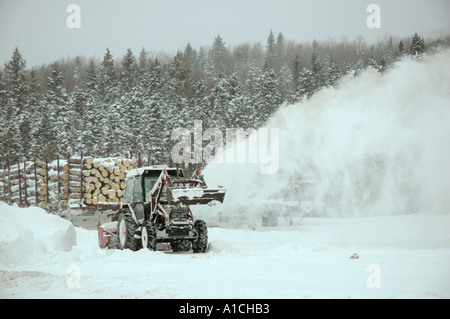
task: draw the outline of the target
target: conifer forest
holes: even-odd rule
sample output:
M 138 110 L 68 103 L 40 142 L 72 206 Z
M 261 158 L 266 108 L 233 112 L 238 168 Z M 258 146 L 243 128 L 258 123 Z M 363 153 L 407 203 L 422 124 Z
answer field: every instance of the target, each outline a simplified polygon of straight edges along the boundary
M 189 43 L 174 55 L 162 52 L 156 53 L 145 47 L 139 52 L 111 52 L 107 47 L 102 59 L 80 56 L 53 61 L 41 66 L 29 67 L 19 48 L 15 48 L 10 59 L 0 71 L 0 167 L 5 167 L 21 161 L 39 159 L 48 161 L 83 154 L 94 157 L 131 156 L 141 155 L 144 161 L 156 164 L 170 164 L 171 132 L 178 126 L 192 130 L 195 120 L 201 120 L 204 128 L 259 128 L 282 104 L 291 104 L 308 98 L 322 88 L 337 86 L 341 77 L 356 76 L 363 70 L 370 67 L 383 73 L 403 56 L 408 55 L 412 58 L 419 58 L 422 54 L 450 44 L 450 38 L 425 39 L 417 33 L 410 37 L 401 39 L 387 36 L 375 44 L 368 44 L 362 39 L 305 43 L 295 43 L 284 38 L 283 34 L 270 32 L 265 43 L 246 43 L 227 47 L 226 40 L 218 35 L 209 46 L 193 48 Z

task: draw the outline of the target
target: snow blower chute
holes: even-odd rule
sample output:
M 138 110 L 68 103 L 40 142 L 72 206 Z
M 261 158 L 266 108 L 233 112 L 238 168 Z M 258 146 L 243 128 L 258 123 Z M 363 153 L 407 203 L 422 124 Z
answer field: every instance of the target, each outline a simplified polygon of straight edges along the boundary
M 124 198 L 120 210 L 112 217 L 114 221 L 98 226 L 98 239 L 100 248 L 113 248 L 137 250 L 141 248 L 156 249 L 157 243 L 165 242 L 170 244 L 173 251 L 186 251 L 192 248 L 194 253 L 205 252 L 208 242 L 207 226 L 203 220 L 195 220 L 189 206 L 197 204 L 201 205 L 217 203 L 224 203 L 225 189 L 221 187 L 215 188 L 208 188 L 198 169 L 189 180 L 184 177 L 182 171 L 175 168 L 169 168 L 164 165 L 155 165 L 132 170 L 127 174 Z

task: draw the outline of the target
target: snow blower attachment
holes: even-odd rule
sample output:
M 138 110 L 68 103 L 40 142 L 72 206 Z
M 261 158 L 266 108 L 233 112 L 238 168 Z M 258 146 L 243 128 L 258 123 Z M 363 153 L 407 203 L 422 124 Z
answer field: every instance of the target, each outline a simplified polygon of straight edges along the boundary
M 190 179 L 184 178 L 182 171 L 162 165 L 155 165 L 132 170 L 127 175 L 124 199 L 120 209 L 114 216 L 112 222 L 98 226 L 98 239 L 100 248 L 113 248 L 137 250 L 144 248 L 155 250 L 158 243 L 166 242 L 170 244 L 173 251 L 186 251 L 192 249 L 194 253 L 201 253 L 206 251 L 208 241 L 207 226 L 203 220 L 195 220 L 189 207 L 191 205 L 212 205 L 216 203 L 223 203 L 225 192 L 225 188 L 208 188 L 198 169 Z

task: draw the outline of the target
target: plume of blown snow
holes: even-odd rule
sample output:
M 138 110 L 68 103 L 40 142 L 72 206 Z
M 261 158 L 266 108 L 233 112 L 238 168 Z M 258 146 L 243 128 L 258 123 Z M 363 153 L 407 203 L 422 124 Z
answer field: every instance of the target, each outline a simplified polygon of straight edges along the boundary
M 438 53 L 423 57 L 419 60 L 405 58 L 383 74 L 369 68 L 356 78 L 344 78 L 336 88 L 323 89 L 309 99 L 297 104 L 282 107 L 267 121 L 265 128 L 279 128 L 279 141 L 270 141 L 279 148 L 279 169 L 275 174 L 261 175 L 260 167 L 268 164 L 239 164 L 211 163 L 203 170 L 208 184 L 222 184 L 227 190 L 224 204 L 208 212 L 209 216 L 228 219 L 244 218 L 250 222 L 261 210 L 261 205 L 271 199 L 282 200 L 289 180 L 314 181 L 309 199 L 321 214 L 329 216 L 358 216 L 418 213 L 448 213 L 450 204 L 450 74 L 447 67 L 450 63 L 450 50 L 444 50 Z

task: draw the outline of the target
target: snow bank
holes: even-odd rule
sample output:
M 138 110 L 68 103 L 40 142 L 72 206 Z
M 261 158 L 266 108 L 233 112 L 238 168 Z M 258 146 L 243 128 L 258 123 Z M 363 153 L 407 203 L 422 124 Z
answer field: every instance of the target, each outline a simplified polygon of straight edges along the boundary
M 0 201 L 0 254 L 2 263 L 8 263 L 23 262 L 34 257 L 40 257 L 44 254 L 53 251 L 70 251 L 72 246 L 76 245 L 76 233 L 72 223 L 55 215 L 48 214 L 45 210 L 36 207 L 24 208 L 20 208 L 16 205 L 10 206 Z
M 280 198 L 289 179 L 313 180 L 317 182 L 312 194 L 312 201 L 324 209 L 323 214 L 329 216 L 357 216 L 390 215 L 416 213 L 449 213 L 450 167 L 448 163 L 450 156 L 450 74 L 444 66 L 450 64 L 450 49 L 417 61 L 407 58 L 395 64 L 391 70 L 382 74 L 374 70 L 367 70 L 355 79 L 344 79 L 337 88 L 324 89 L 306 101 L 279 109 L 265 126 L 269 128 L 279 128 L 279 171 L 274 175 L 261 175 L 259 164 L 232 164 L 210 163 L 203 172 L 208 184 L 223 185 L 227 190 L 224 205 L 217 208 L 215 212 L 209 211 L 210 215 L 230 216 L 231 211 L 238 212 L 235 216 L 249 219 L 256 210 L 258 204 L 273 197 Z

